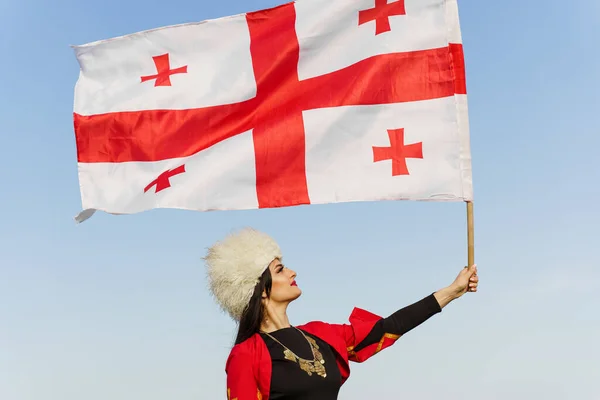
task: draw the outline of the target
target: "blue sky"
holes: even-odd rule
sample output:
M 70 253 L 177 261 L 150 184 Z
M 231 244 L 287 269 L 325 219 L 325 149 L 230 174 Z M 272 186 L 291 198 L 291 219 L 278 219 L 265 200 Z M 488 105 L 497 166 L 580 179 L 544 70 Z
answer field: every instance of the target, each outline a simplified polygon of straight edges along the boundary
M 73 89 L 79 69 L 70 46 L 155 27 L 219 17 L 276 5 L 276 0 L 224 0 L 217 2 L 180 0 L 30 1 L 0 0 L 0 275 L 0 398 L 4 400 L 188 400 L 225 398 L 224 363 L 234 337 L 234 324 L 218 310 L 208 295 L 201 258 L 206 247 L 234 228 L 253 226 L 271 233 L 282 245 L 287 263 L 297 271 L 304 296 L 289 309 L 294 324 L 313 319 L 344 323 L 353 306 L 360 306 L 384 316 L 450 283 L 466 260 L 465 205 L 399 202 L 346 204 L 257 211 L 205 213 L 163 210 L 118 217 L 100 213 L 80 226 L 71 219 L 80 209 L 72 119 Z M 591 400 L 600 398 L 600 300 L 600 258 L 594 246 L 600 243 L 598 206 L 600 174 L 597 158 L 600 147 L 600 57 L 596 47 L 600 34 L 600 6 L 596 0 L 511 0 L 491 2 L 464 0 L 459 2 L 467 65 L 475 190 L 476 256 L 482 281 L 480 293 L 465 296 L 371 361 L 355 367 L 339 398 L 350 400 L 369 398 L 446 399 L 566 399 Z

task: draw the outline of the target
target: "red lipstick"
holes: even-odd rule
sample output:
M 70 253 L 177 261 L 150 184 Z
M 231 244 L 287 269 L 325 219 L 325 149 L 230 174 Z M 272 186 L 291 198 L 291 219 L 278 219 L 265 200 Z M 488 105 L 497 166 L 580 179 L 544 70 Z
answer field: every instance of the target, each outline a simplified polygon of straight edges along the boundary
M 291 286 L 297 286 L 297 284 L 295 280 L 291 283 Z

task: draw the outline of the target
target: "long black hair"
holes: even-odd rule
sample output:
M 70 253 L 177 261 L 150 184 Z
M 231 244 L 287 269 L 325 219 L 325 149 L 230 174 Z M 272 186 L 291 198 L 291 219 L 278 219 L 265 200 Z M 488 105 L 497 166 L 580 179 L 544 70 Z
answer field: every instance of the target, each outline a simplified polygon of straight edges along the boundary
M 238 331 L 235 344 L 240 344 L 251 337 L 260 330 L 260 327 L 264 317 L 264 308 L 262 304 L 262 294 L 264 290 L 268 299 L 270 295 L 272 286 L 271 270 L 268 267 L 261 276 L 259 281 L 255 287 L 254 292 L 240 319 Z

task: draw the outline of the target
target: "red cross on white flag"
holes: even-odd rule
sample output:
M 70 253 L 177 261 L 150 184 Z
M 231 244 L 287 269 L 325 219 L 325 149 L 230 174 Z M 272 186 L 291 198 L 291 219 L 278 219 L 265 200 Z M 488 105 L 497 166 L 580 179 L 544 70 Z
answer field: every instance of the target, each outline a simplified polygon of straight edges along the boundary
M 350 201 L 402 200 L 471 201 L 472 185 L 464 60 L 456 0 L 303 0 L 266 10 L 226 18 L 162 28 L 74 47 L 82 70 L 75 91 L 74 119 L 83 210 L 77 220 L 83 221 L 97 209 L 116 214 L 134 213 L 155 208 L 178 208 L 194 210 L 254 209 Z

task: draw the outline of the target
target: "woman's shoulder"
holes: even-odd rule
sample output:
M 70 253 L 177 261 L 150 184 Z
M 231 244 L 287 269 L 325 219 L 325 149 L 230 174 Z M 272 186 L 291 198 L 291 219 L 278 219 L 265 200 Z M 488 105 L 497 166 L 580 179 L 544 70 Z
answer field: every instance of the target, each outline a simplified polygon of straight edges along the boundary
M 234 345 L 231 349 L 226 362 L 226 371 L 230 370 L 232 366 L 237 365 L 247 365 L 254 360 L 255 351 L 255 347 L 254 343 L 256 335 L 240 343 Z
M 261 338 L 259 333 L 255 333 L 255 334 L 243 341 L 234 345 L 231 349 L 229 354 L 227 363 L 228 365 L 233 362 L 246 362 L 250 361 L 255 360 L 261 356 L 263 351 L 266 349 L 264 341 Z
M 309 334 L 317 337 L 323 340 L 331 345 L 334 345 L 341 333 L 341 329 L 342 325 L 334 324 L 327 322 L 318 320 L 314 320 L 295 327 Z
M 354 307 L 351 312 L 347 318 L 350 324 L 363 323 L 373 323 L 381 319 L 382 317 L 364 309 L 356 307 Z M 323 321 L 316 320 L 305 323 L 297 328 L 318 329 L 331 330 L 335 330 L 347 325 L 347 323 L 334 323 Z
M 312 321 L 298 327 L 298 328 L 321 338 L 332 345 L 337 344 L 340 346 L 342 345 L 336 341 L 340 340 L 348 345 L 352 345 L 357 340 L 363 340 L 373 328 L 376 323 L 382 319 L 380 316 L 363 309 L 355 307 L 350 314 L 348 318 L 348 323 L 332 323 L 321 321 Z
M 234 345 L 229 353 L 235 355 L 252 354 L 257 345 L 257 342 L 260 336 L 257 332 L 251 336 L 243 341 Z

